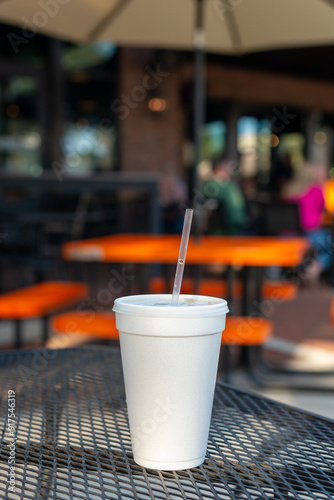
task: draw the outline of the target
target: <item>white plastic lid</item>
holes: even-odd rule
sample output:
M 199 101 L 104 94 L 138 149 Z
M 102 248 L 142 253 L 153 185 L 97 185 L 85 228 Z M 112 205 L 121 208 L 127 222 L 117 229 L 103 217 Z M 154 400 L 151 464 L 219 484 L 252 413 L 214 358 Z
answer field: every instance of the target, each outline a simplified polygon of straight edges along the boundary
M 137 316 L 164 317 L 187 318 L 191 315 L 192 318 L 214 317 L 223 315 L 228 313 L 228 309 L 227 302 L 223 299 L 208 296 L 188 295 L 180 295 L 179 305 L 171 305 L 172 294 L 149 294 L 147 295 L 138 295 L 122 297 L 115 300 L 113 310 L 116 313 Z

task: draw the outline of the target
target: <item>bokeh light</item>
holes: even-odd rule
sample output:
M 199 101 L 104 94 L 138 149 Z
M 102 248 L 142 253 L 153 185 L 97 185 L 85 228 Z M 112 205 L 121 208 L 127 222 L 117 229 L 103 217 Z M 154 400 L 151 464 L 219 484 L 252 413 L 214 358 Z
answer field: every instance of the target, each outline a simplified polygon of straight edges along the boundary
M 317 131 L 314 135 L 314 142 L 315 140 L 316 144 L 321 145 L 325 144 L 327 141 L 327 134 L 323 131 Z
M 14 104 L 9 104 L 6 109 L 6 113 L 9 118 L 16 118 L 20 113 L 20 109 L 18 105 Z
M 148 103 L 148 106 L 151 111 L 156 112 L 161 112 L 165 111 L 167 107 L 167 103 L 165 99 L 161 98 L 151 98 Z
M 270 143 L 272 148 L 274 148 L 278 146 L 279 144 L 279 137 L 275 134 L 271 134 L 270 137 Z

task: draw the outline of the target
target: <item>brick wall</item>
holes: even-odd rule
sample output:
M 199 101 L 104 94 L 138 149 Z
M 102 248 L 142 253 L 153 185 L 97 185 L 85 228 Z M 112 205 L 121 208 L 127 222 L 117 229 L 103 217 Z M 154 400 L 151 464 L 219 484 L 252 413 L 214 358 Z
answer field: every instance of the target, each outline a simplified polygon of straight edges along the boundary
M 186 118 L 181 101 L 181 90 L 184 79 L 184 75 L 180 69 L 168 69 L 161 64 L 153 62 L 149 52 L 142 51 L 125 48 L 121 51 L 120 89 L 119 98 L 114 107 L 118 117 L 120 136 L 120 161 L 122 170 L 132 171 L 165 172 L 172 169 L 178 175 L 183 176 L 183 148 L 186 131 Z M 163 97 L 167 103 L 166 111 L 159 113 L 155 113 L 149 110 L 148 103 L 150 97 Z

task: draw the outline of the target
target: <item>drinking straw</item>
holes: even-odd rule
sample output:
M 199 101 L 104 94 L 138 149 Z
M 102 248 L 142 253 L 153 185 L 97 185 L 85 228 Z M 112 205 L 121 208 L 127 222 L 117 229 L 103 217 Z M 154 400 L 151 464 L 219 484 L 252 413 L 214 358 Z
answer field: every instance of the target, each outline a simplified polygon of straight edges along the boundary
M 193 213 L 193 209 L 186 209 L 182 233 L 179 253 L 174 282 L 173 289 L 171 304 L 174 305 L 178 303 L 182 281 L 187 250 L 190 232 Z

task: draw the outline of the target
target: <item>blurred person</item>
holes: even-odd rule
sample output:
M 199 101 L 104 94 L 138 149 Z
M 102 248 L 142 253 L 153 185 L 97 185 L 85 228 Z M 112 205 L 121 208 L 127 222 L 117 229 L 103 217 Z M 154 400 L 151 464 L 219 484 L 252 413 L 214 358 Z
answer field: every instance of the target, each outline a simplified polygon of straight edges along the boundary
M 330 231 L 322 226 L 322 219 L 325 208 L 325 203 L 323 191 L 324 183 L 327 177 L 327 169 L 325 165 L 316 163 L 306 163 L 295 171 L 295 173 L 290 182 L 286 183 L 282 191 L 282 199 L 287 202 L 298 203 L 299 209 L 301 226 L 312 247 L 314 255 L 314 259 L 308 265 L 306 271 L 307 278 L 311 281 L 316 281 L 322 272 L 330 268 L 332 259 L 332 239 Z
M 266 200 L 267 194 L 262 192 L 258 189 L 258 176 L 253 176 L 251 177 L 244 177 L 241 181 L 240 185 L 245 201 L 246 205 L 248 234 L 255 235 L 263 234 L 263 224 L 262 217 L 263 213 L 262 206 L 264 201 Z
M 271 171 L 270 188 L 272 193 L 272 197 L 279 197 L 281 192 L 284 188 L 291 180 L 293 176 L 293 170 L 291 162 L 291 158 L 289 154 L 285 154 L 283 158 L 278 159 L 276 164 Z
M 246 177 L 242 179 L 241 184 L 241 189 L 244 196 L 246 200 L 253 200 L 257 198 L 257 191 L 256 180 L 255 176 L 251 177 Z
M 203 194 L 206 199 L 214 199 L 219 203 L 218 207 L 221 222 L 220 227 L 216 227 L 211 230 L 215 234 L 223 234 L 232 235 L 245 234 L 247 227 L 247 221 L 246 202 L 239 184 L 232 178 L 234 169 L 233 162 L 229 162 L 226 158 L 222 157 L 215 160 L 212 167 L 212 172 L 208 180 L 204 182 L 202 190 Z
M 188 197 L 188 193 L 186 183 L 172 171 L 169 171 L 162 176 L 162 179 L 159 185 L 159 197 L 162 208 L 163 226 L 163 230 L 164 234 L 182 233 L 183 223 L 183 214 L 181 208 L 187 201 Z

